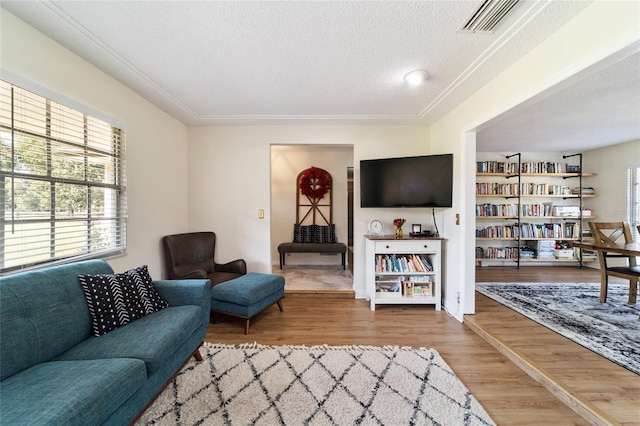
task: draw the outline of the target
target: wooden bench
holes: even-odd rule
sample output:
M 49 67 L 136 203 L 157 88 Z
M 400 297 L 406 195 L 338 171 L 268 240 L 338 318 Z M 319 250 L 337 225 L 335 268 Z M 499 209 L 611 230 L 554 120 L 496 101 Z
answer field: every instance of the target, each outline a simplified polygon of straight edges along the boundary
M 289 242 L 279 244 L 278 248 L 280 263 L 280 269 L 282 269 L 285 262 L 285 255 L 288 253 L 318 253 L 341 254 L 342 265 L 344 271 L 346 268 L 346 254 L 347 248 L 344 243 L 301 243 Z

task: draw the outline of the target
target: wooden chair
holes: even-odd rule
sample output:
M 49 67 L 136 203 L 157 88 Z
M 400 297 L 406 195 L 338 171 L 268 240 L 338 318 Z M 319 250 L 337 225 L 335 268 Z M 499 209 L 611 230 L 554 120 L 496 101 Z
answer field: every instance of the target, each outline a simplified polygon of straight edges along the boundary
M 601 274 L 601 280 L 600 303 L 606 302 L 608 286 L 608 277 L 612 276 L 629 280 L 629 303 L 636 303 L 638 283 L 640 282 L 640 268 L 636 264 L 636 258 L 632 256 L 627 256 L 618 254 L 608 253 L 606 251 L 598 250 Z M 608 243 L 613 244 L 628 243 L 632 243 L 632 238 L 630 226 L 627 222 L 589 222 L 593 237 L 596 243 Z M 612 259 L 626 259 L 626 265 L 620 266 L 609 266 L 607 261 Z

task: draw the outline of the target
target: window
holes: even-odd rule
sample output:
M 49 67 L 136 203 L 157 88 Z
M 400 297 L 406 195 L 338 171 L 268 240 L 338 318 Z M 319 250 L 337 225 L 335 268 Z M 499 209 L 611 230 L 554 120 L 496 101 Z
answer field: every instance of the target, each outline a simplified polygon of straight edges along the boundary
M 41 264 L 107 256 L 124 252 L 126 245 L 126 211 L 125 136 L 123 131 L 105 122 L 0 80 L 0 274 Z
M 640 165 L 635 165 L 633 166 L 628 166 L 627 171 L 627 220 L 630 225 L 634 237 L 634 241 L 640 241 L 640 237 L 638 233 L 637 227 L 640 223 Z

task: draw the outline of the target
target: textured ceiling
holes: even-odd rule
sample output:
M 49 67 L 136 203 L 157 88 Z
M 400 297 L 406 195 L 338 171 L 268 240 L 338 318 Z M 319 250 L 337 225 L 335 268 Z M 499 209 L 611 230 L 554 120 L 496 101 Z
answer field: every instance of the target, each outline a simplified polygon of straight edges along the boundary
M 490 121 L 477 131 L 477 150 L 491 152 L 540 151 L 556 151 L 560 152 L 574 150 L 583 151 L 619 143 L 640 139 L 640 53 L 635 52 L 605 67 L 592 72 L 586 76 L 574 78 L 571 83 L 560 88 L 555 88 L 541 94 L 514 109 Z
M 588 1 L 522 1 L 494 32 L 489 34 L 469 34 L 458 31 L 483 0 L 457 1 L 99 1 L 3 1 L 1 6 L 103 70 L 184 123 L 192 125 L 223 124 L 429 124 L 433 123 L 587 7 Z M 431 73 L 426 85 L 418 87 L 407 86 L 402 77 L 409 71 L 420 68 Z

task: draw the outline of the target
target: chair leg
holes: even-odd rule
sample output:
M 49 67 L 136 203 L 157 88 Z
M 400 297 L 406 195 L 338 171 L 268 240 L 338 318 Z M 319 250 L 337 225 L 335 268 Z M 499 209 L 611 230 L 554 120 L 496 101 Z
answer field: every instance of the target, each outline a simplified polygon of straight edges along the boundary
M 247 335 L 249 334 L 250 320 L 248 317 L 245 321 L 245 335 Z
M 638 284 L 640 280 L 640 279 L 636 278 L 630 280 L 629 293 L 629 303 L 635 304 L 636 303 L 637 295 Z
M 282 301 L 280 300 L 278 301 L 277 302 L 278 307 L 281 312 L 283 311 L 283 308 Z
M 601 270 L 601 280 L 600 299 L 600 303 L 605 303 L 607 298 L 608 286 L 608 276 L 604 270 Z

